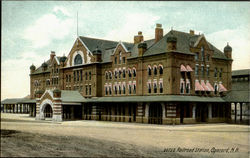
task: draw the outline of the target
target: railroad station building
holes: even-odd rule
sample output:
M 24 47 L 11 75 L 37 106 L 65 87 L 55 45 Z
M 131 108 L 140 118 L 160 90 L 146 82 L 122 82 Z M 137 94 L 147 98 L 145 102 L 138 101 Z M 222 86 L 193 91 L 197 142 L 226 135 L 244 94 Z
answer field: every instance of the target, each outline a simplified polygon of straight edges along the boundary
M 139 31 L 134 37 L 134 43 L 115 41 L 79 36 L 75 40 L 72 47 L 67 56 L 57 56 L 55 51 L 51 51 L 47 60 L 37 68 L 32 64 L 30 67 L 30 94 L 29 113 L 37 119 L 44 119 L 51 118 L 55 121 L 60 121 L 72 119 L 113 121 L 146 123 L 161 124 L 183 124 L 209 122 L 231 122 L 231 102 L 224 99 L 231 90 L 232 86 L 232 48 L 226 43 L 223 52 L 207 41 L 204 34 L 197 34 L 192 30 L 187 33 L 175 30 L 171 30 L 165 34 L 161 24 L 156 24 L 154 31 L 156 36 L 152 39 L 144 40 L 143 33 Z

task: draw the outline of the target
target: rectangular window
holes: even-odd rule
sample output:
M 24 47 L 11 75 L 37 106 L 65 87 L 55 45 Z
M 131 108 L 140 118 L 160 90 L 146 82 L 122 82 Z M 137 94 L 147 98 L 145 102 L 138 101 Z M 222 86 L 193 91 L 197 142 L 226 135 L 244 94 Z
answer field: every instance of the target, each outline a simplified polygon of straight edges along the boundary
M 149 82 L 148 87 L 148 93 L 151 93 L 151 84 Z
M 123 85 L 123 94 L 126 94 L 126 87 L 127 86 Z
M 105 95 L 108 95 L 108 90 L 106 85 L 105 88 Z
M 68 82 L 68 75 L 66 75 L 66 82 Z
M 201 66 L 201 74 L 203 78 L 204 76 L 204 66 Z
M 129 93 L 130 95 L 132 91 L 131 86 L 130 84 L 129 86 Z
M 82 69 L 80 72 L 80 81 L 82 81 Z
M 208 53 L 207 57 L 207 61 L 211 60 L 210 59 L 210 55 Z
M 117 57 L 115 57 L 115 64 L 117 64 Z
M 79 81 L 79 71 L 77 71 L 77 81 Z
M 88 80 L 88 74 L 89 73 L 85 72 L 85 80 Z
M 160 93 L 163 93 L 163 83 L 160 83 Z
M 195 75 L 198 75 L 199 73 L 199 66 L 197 64 L 195 67 Z
M 195 61 L 198 61 L 199 55 L 198 53 L 195 53 Z
M 217 68 L 215 68 L 214 71 L 214 77 L 217 77 Z
M 154 83 L 154 93 L 157 93 L 157 85 L 158 84 Z
M 136 85 L 134 83 L 133 88 L 133 93 L 136 94 Z
M 89 95 L 91 95 L 91 85 L 89 85 Z
M 204 57 L 205 53 L 204 52 L 204 48 L 202 46 L 201 51 L 201 60 L 204 61 Z
M 123 78 L 126 78 L 126 72 L 124 68 L 123 71 Z
M 85 85 L 85 94 L 88 95 L 88 85 Z
M 89 80 L 91 80 L 91 72 L 89 72 Z
M 207 67 L 207 75 L 209 78 L 209 67 Z
M 112 87 L 110 85 L 109 88 L 109 94 L 112 95 L 112 89 L 111 91 Z
M 186 83 L 186 93 L 189 94 L 190 92 L 190 83 Z
M 75 70 L 73 76 L 74 74 L 74 83 L 76 80 L 76 73 Z
M 125 57 L 121 58 L 123 59 L 123 63 L 125 63 Z
M 71 82 L 71 75 L 69 75 L 69 82 Z

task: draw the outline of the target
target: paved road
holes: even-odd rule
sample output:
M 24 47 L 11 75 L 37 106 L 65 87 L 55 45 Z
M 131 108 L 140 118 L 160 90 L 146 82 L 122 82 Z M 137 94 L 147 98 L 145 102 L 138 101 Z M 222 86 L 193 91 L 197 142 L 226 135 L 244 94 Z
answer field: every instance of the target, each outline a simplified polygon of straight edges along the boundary
M 130 123 L 109 122 L 103 121 L 88 121 L 84 120 L 78 121 L 66 121 L 61 123 L 57 123 L 49 121 L 36 121 L 26 115 L 10 114 L 1 114 L 1 129 L 22 131 L 22 132 L 37 142 L 42 139 L 35 139 L 36 135 L 39 136 L 43 135 L 43 139 L 49 139 L 63 143 L 67 144 L 67 142 L 62 142 L 62 138 L 66 138 L 73 137 L 70 139 L 75 141 L 82 140 L 79 144 L 84 146 L 78 150 L 84 151 L 88 148 L 90 150 L 89 144 L 85 142 L 97 142 L 94 145 L 96 149 L 86 154 L 88 156 L 125 156 L 164 157 L 178 157 L 182 156 L 187 157 L 242 157 L 240 158 L 248 157 L 249 147 L 249 126 L 241 125 L 215 124 L 182 125 L 175 126 L 157 125 Z M 82 156 L 81 152 L 73 150 L 71 145 L 69 154 L 76 156 Z M 58 152 L 59 156 L 70 156 L 68 155 L 64 155 L 55 149 Z M 6 155 L 12 156 L 9 150 Z M 43 154 L 49 154 L 49 152 L 44 152 Z M 1 140 L 2 148 L 4 145 Z M 98 151 L 99 155 L 94 154 Z M 48 156 L 57 156 L 52 154 Z M 81 144 L 83 141 L 85 144 Z

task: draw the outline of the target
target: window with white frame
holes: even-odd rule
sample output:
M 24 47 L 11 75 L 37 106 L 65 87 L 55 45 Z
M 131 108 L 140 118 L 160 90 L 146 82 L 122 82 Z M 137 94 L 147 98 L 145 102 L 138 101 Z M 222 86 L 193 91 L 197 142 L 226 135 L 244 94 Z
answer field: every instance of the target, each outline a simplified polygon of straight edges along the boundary
M 151 66 L 148 66 L 148 76 L 151 76 Z
M 159 74 L 162 75 L 163 73 L 163 66 L 161 64 L 159 67 Z
M 163 82 L 161 82 L 159 83 L 160 93 L 163 93 Z
M 136 70 L 137 69 L 133 68 L 133 77 L 136 77 Z
M 155 65 L 153 69 L 154 71 L 154 75 L 157 75 L 157 66 Z
M 185 84 L 183 79 L 181 79 L 180 84 L 180 93 L 183 94 L 184 94 Z
M 186 84 L 186 93 L 189 94 L 190 92 L 190 81 L 191 80 L 187 79 Z
M 148 83 L 148 93 L 151 93 L 151 83 Z
M 157 83 L 154 83 L 154 93 L 157 93 Z

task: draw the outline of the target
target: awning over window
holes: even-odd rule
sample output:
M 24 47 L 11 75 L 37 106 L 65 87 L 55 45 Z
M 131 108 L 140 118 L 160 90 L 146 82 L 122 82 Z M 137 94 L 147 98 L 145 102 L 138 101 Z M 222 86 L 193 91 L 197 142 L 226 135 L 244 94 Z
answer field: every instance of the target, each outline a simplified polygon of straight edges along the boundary
M 207 81 L 206 85 L 209 89 L 210 91 L 214 91 L 214 89 L 210 83 L 208 82 Z
M 195 91 L 206 91 L 204 89 L 200 84 L 198 80 L 196 80 L 195 83 Z
M 227 90 L 220 82 L 219 87 L 219 92 L 223 92 L 227 91 Z
M 188 72 L 192 72 L 194 70 L 188 65 L 187 64 L 186 68 Z
M 185 66 L 183 65 L 181 65 L 181 72 L 187 72 L 187 70 Z
M 210 91 L 210 90 L 206 85 L 203 79 L 201 82 L 201 85 L 205 91 Z

